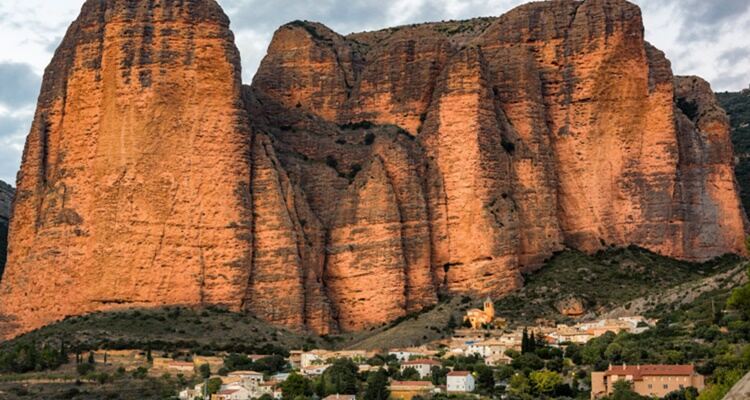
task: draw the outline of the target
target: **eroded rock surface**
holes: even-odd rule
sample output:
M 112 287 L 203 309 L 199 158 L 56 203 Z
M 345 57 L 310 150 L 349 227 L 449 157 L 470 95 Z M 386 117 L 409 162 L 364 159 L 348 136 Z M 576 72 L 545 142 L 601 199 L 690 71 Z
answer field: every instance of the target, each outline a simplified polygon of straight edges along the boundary
M 295 21 L 279 28 L 251 86 L 241 86 L 238 56 L 226 18 L 214 1 L 89 1 L 68 33 L 46 73 L 36 117 L 25 151 L 13 221 L 8 273 L 0 286 L 4 336 L 11 336 L 72 314 L 119 307 L 218 304 L 249 312 L 274 323 L 323 334 L 378 325 L 436 303 L 438 293 L 502 296 L 522 285 L 521 275 L 565 247 L 591 252 L 610 246 L 636 245 L 677 258 L 700 261 L 729 252 L 743 253 L 744 215 L 737 194 L 727 119 L 706 83 L 697 78 L 675 78 L 665 55 L 644 40 L 640 9 L 624 0 L 566 0 L 529 3 L 496 18 L 416 25 L 342 36 L 317 23 Z
M 15 191 L 13 187 L 2 181 L 0 181 L 0 280 L 2 280 L 3 273 L 6 261 L 7 247 L 8 244 L 7 239 L 9 224 L 12 208 L 12 204 Z

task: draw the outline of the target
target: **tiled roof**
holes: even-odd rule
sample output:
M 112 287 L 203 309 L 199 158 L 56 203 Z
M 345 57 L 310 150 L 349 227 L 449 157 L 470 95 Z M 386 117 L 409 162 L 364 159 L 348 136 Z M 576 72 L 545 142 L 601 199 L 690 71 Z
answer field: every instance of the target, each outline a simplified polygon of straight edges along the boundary
M 605 373 L 606 376 L 610 376 L 614 375 L 623 376 L 632 375 L 634 380 L 640 380 L 645 376 L 689 376 L 695 374 L 694 366 L 690 365 L 622 365 L 620 366 L 611 366 Z
M 469 375 L 471 375 L 472 374 L 468 371 L 452 371 L 447 374 L 447 376 L 461 377 Z

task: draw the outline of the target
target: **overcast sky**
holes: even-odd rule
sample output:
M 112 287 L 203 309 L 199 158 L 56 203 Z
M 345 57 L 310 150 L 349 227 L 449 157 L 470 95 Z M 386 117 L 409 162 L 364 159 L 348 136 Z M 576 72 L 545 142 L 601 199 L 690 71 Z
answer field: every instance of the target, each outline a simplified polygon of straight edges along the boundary
M 375 29 L 409 23 L 486 16 L 496 16 L 525 1 L 521 0 L 219 0 L 232 21 L 232 27 L 242 56 L 244 80 L 250 82 L 276 27 L 291 20 L 302 19 L 322 22 L 340 33 Z M 676 74 L 695 74 L 709 80 L 717 91 L 746 89 L 750 83 L 750 0 L 635 0 L 643 9 L 647 39 L 666 53 Z M 0 114 L 0 179 L 14 184 L 25 138 L 31 122 L 43 70 L 69 24 L 77 15 L 84 0 L 0 0 Z

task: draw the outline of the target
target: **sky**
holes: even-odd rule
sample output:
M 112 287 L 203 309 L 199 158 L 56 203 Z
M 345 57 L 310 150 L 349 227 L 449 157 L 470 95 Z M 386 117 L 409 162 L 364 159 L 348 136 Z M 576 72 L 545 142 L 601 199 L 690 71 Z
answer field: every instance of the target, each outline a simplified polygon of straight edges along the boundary
M 275 29 L 286 22 L 299 19 L 322 22 L 341 34 L 412 23 L 500 15 L 526 1 L 522 0 L 236 0 L 218 0 L 230 18 L 242 59 L 244 82 L 250 82 L 263 56 Z M 633 0 L 642 7 L 647 40 L 666 53 L 676 75 L 698 75 L 708 80 L 716 91 L 736 91 L 749 87 L 750 80 L 750 0 Z M 32 120 L 43 71 L 69 25 L 77 15 L 84 0 L 0 0 L 0 115 L 0 180 L 14 184 L 25 139 Z

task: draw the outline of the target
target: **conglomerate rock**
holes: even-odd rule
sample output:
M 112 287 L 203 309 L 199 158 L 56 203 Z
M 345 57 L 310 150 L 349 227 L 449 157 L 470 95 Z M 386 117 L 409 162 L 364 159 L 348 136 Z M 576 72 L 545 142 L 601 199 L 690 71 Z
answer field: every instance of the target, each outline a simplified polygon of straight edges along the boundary
M 745 216 L 738 199 L 727 119 L 706 83 L 697 78 L 674 78 L 665 55 L 646 42 L 639 8 L 623 0 L 562 0 L 525 4 L 499 17 L 408 26 L 342 36 L 317 23 L 297 21 L 279 27 L 251 86 L 241 86 L 238 55 L 224 15 L 214 0 L 88 0 L 46 72 L 36 117 L 25 150 L 11 232 L 8 271 L 0 286 L 0 333 L 9 337 L 69 315 L 119 307 L 218 304 L 254 314 L 273 323 L 324 334 L 379 325 L 436 303 L 439 293 L 500 296 L 522 285 L 521 273 L 537 268 L 552 254 L 567 247 L 592 252 L 610 246 L 636 245 L 676 258 L 699 261 L 728 253 L 744 253 Z

